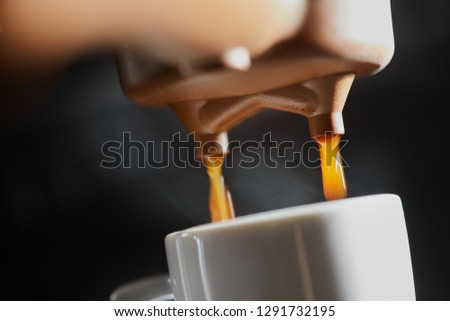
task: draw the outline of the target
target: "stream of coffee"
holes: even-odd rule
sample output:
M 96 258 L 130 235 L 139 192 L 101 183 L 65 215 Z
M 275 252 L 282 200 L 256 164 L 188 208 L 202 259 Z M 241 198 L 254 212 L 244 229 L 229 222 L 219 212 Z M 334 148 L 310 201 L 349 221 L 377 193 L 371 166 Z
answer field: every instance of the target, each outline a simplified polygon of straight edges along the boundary
M 340 154 L 339 149 L 341 135 L 325 135 L 315 138 L 319 145 L 319 151 L 321 162 L 322 178 L 324 195 L 326 200 L 333 200 L 347 197 L 347 187 Z M 220 156 L 210 156 L 204 158 L 204 164 L 206 167 L 210 182 L 210 190 L 209 205 L 211 221 L 214 222 L 232 219 L 235 217 L 234 208 L 230 192 L 225 184 L 222 172 L 222 168 L 224 161 L 224 157 Z
M 326 200 L 332 200 L 344 198 L 347 196 L 347 187 L 339 149 L 341 135 L 325 135 L 315 138 L 319 145 L 319 150 L 321 162 L 322 178 L 324 195 Z
M 209 205 L 211 221 L 214 222 L 232 219 L 235 217 L 234 208 L 230 192 L 225 184 L 222 172 L 222 168 L 224 161 L 224 157 L 209 156 L 204 158 L 204 163 L 206 167 L 210 182 L 210 190 Z

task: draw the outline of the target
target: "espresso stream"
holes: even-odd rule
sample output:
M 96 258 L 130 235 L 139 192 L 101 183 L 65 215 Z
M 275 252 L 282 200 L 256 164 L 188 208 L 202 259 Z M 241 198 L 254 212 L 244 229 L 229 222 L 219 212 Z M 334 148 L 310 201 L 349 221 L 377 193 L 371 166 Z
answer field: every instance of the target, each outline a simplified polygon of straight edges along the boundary
M 326 200 L 333 200 L 347 197 L 347 187 L 340 154 L 339 149 L 341 135 L 326 135 L 315 138 L 319 146 L 319 151 L 321 162 L 322 178 L 324 195 Z M 226 186 L 224 180 L 222 173 L 222 166 L 224 162 L 224 157 L 218 156 L 212 157 L 205 157 L 204 161 L 210 181 L 210 193 L 209 204 L 211 221 L 214 222 L 232 219 L 235 217 L 233 204 L 230 192 Z
M 340 135 L 326 135 L 315 138 L 319 146 L 319 151 L 321 162 L 322 178 L 324 195 L 326 200 L 332 200 L 344 198 L 347 196 L 347 187 L 340 154 L 339 149 L 339 145 L 341 137 Z
M 210 193 L 209 204 L 211 220 L 213 222 L 232 219 L 235 217 L 233 204 L 230 192 L 225 184 L 222 172 L 222 166 L 224 162 L 224 157 L 205 157 L 204 161 L 210 181 Z

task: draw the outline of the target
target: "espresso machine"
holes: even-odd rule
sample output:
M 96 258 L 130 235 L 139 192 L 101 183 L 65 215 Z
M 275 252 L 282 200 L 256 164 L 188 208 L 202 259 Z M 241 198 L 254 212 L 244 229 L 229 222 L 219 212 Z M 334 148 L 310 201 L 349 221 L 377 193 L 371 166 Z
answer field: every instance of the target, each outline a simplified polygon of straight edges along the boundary
M 123 47 L 118 56 L 118 68 L 122 87 L 125 93 L 132 101 L 145 106 L 170 106 L 185 126 L 204 147 L 206 142 L 214 154 L 227 153 L 228 131 L 264 109 L 274 109 L 303 115 L 308 118 L 309 130 L 312 139 L 328 132 L 339 135 L 345 134 L 342 111 L 353 80 L 376 73 L 385 67 L 393 56 L 394 46 L 390 6 L 390 1 L 354 0 L 331 1 L 325 0 L 305 1 L 286 1 L 286 9 L 295 13 L 289 18 L 293 21 L 282 28 L 275 21 L 274 26 L 281 29 L 267 30 L 260 20 L 265 13 L 258 12 L 257 3 L 250 3 L 256 14 L 244 17 L 250 29 L 237 32 L 232 20 L 238 21 L 241 17 L 225 17 L 226 23 L 219 21 L 210 28 L 206 28 L 216 17 L 217 12 L 206 5 L 195 8 L 195 21 L 179 21 L 188 25 L 191 33 L 181 34 L 169 29 L 167 39 L 147 43 L 140 42 Z M 198 149 L 196 157 L 200 158 L 212 153 L 206 150 Z M 181 12 L 176 12 L 173 19 L 180 18 Z M 182 41 L 174 42 L 183 36 Z

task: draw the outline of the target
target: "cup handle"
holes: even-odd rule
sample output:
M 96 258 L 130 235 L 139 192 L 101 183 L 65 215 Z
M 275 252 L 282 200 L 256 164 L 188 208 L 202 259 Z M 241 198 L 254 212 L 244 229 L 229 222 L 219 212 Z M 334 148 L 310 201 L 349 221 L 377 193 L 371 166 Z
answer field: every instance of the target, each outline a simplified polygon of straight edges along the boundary
M 145 278 L 124 285 L 114 290 L 110 297 L 110 300 L 115 301 L 173 301 L 174 298 L 171 286 L 171 281 L 168 274 L 159 275 Z

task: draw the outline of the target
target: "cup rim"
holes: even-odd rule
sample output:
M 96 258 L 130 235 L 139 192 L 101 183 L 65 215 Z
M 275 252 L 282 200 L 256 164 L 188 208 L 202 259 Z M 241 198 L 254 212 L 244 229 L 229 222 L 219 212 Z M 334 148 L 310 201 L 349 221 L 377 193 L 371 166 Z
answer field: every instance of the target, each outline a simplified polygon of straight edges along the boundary
M 373 201 L 379 202 L 384 199 L 385 200 L 398 201 L 401 205 L 401 200 L 398 195 L 391 193 L 382 193 L 380 194 L 376 194 L 361 196 L 351 197 L 343 199 L 313 203 L 284 208 L 256 213 L 241 216 L 231 220 L 207 223 L 195 226 L 179 231 L 172 232 L 166 236 L 166 240 L 174 237 L 183 233 L 193 233 L 223 229 L 234 228 L 232 227 L 271 221 L 275 217 L 277 221 L 297 217 L 301 217 L 316 216 L 320 214 L 327 214 L 338 211 L 338 209 L 349 204 L 354 204 L 368 201 L 375 202 Z

